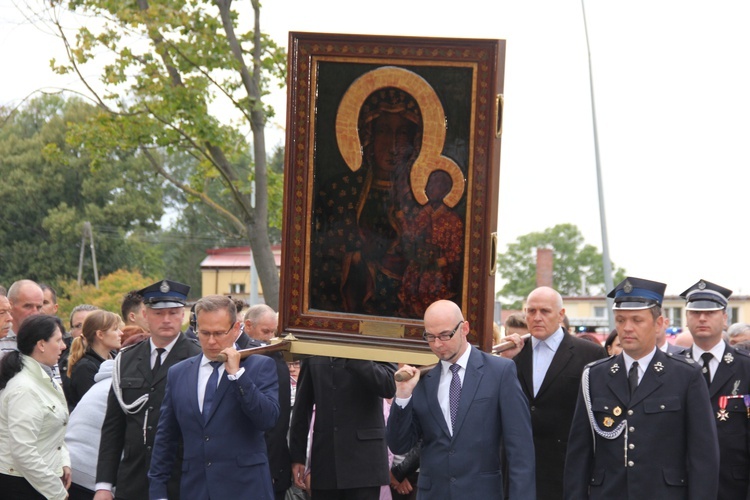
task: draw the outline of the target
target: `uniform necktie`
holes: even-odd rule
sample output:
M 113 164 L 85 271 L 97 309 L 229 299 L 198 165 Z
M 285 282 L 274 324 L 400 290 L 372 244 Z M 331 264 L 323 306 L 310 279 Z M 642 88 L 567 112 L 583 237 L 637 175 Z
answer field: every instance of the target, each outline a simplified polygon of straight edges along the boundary
M 712 353 L 708 352 L 704 352 L 701 356 L 703 362 L 703 366 L 702 371 L 704 378 L 708 386 L 710 386 L 711 376 L 709 364 L 713 357 Z
M 449 390 L 449 400 L 451 423 L 453 431 L 455 432 L 455 422 L 461 394 L 461 381 L 459 375 L 460 365 L 455 363 L 450 366 L 452 377 Z
M 214 396 L 217 389 L 219 369 L 222 363 L 218 361 L 213 361 L 209 364 L 214 368 L 207 382 L 204 395 L 203 406 L 203 410 L 204 420 L 207 420 L 210 411 L 213 404 Z
M 631 399 L 638 385 L 638 362 L 634 361 L 632 364 L 628 374 L 628 379 L 630 392 Z
M 164 348 L 156 348 L 157 354 L 154 366 L 153 365 L 152 373 L 154 376 L 158 372 L 162 364 L 162 354 L 167 350 Z

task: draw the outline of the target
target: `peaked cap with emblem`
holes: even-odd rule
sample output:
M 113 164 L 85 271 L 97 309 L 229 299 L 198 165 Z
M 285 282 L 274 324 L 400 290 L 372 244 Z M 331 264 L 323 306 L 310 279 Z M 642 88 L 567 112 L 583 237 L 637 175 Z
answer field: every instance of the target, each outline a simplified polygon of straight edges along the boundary
M 680 297 L 686 299 L 686 311 L 697 310 L 707 311 L 722 310 L 727 307 L 728 299 L 733 291 L 702 279 L 680 294 Z
M 649 280 L 632 277 L 628 277 L 618 284 L 606 297 L 614 298 L 613 310 L 640 310 L 662 305 L 666 284 Z
M 183 307 L 187 301 L 187 297 L 191 286 L 169 280 L 162 280 L 140 290 L 137 292 L 143 297 L 145 306 L 154 309 L 159 309 Z

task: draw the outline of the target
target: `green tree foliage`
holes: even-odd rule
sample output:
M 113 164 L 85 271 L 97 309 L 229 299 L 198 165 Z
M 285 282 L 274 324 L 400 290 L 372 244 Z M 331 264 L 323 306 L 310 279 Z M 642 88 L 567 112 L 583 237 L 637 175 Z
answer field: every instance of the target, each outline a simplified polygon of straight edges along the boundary
M 243 27 L 239 21 L 249 18 L 246 4 L 224 0 L 140 0 L 136 3 L 113 0 L 63 0 L 53 5 L 95 18 L 97 22 L 78 29 L 72 38 L 58 22 L 60 34 L 68 48 L 69 61 L 52 63 L 59 73 L 77 73 L 85 82 L 83 67 L 97 56 L 108 60 L 96 85 L 92 81 L 89 88 L 100 107 L 100 113 L 71 136 L 71 141 L 85 143 L 97 166 L 106 164 L 113 155 L 134 154 L 146 159 L 154 170 L 187 194 L 190 200 L 200 201 L 221 215 L 248 239 L 258 262 L 258 274 L 270 306 L 278 307 L 279 279 L 269 241 L 269 194 L 280 190 L 280 179 L 269 175 L 266 163 L 265 124 L 272 111 L 261 102 L 273 80 L 284 83 L 286 53 L 260 32 L 260 3 L 256 0 L 251 1 L 253 25 Z M 186 182 L 177 175 L 171 160 L 175 154 L 189 155 L 196 160 Z M 230 123 L 218 117 L 227 115 L 217 110 L 232 108 L 237 119 Z M 93 91 L 97 86 L 105 86 L 103 94 Z M 252 145 L 246 138 L 248 127 L 252 134 Z M 256 186 L 253 200 L 251 182 Z
M 118 270 L 101 278 L 98 289 L 91 284 L 79 287 L 76 280 L 64 280 L 59 283 L 58 315 L 66 322 L 66 329 L 70 326 L 67 321 L 73 308 L 81 304 L 90 304 L 120 315 L 122 300 L 125 294 L 132 290 L 138 290 L 151 284 L 159 278 L 147 277 L 136 271 Z
M 138 269 L 147 274 L 160 274 L 162 265 L 158 249 L 131 236 L 137 233 L 157 230 L 162 213 L 162 188 L 145 162 L 131 154 L 112 155 L 108 162 L 100 162 L 96 175 L 92 174 L 91 158 L 82 144 L 71 143 L 65 140 L 71 128 L 86 121 L 97 113 L 95 107 L 78 99 L 63 100 L 60 96 L 41 96 L 13 113 L 6 114 L 0 121 L 0 202 L 0 283 L 8 285 L 17 279 L 28 278 L 54 285 L 63 280 L 77 277 L 83 222 L 90 221 L 93 227 L 96 254 L 99 273 L 105 275 L 121 268 Z M 93 281 L 91 254 L 87 243 L 84 276 L 88 281 Z
M 602 255 L 593 245 L 586 244 L 579 229 L 574 224 L 560 224 L 540 232 L 530 233 L 519 237 L 517 242 L 509 244 L 506 252 L 498 255 L 498 272 L 505 284 L 498 294 L 500 300 L 504 302 L 509 309 L 521 309 L 523 299 L 536 287 L 536 248 L 551 248 L 553 252 L 553 287 L 563 295 L 587 295 L 602 292 L 604 281 Z M 618 282 L 625 277 L 625 270 L 613 265 L 614 283 Z

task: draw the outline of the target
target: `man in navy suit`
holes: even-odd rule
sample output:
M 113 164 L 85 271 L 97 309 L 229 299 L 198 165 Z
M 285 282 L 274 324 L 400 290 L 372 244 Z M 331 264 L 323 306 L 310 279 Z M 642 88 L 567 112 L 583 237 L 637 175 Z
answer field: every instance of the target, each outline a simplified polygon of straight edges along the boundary
M 197 331 L 203 354 L 185 360 L 170 369 L 149 471 L 149 494 L 151 499 L 166 499 L 168 482 L 181 436 L 184 443 L 183 467 L 180 489 L 183 498 L 198 499 L 252 498 L 262 500 L 273 500 L 274 496 L 264 434 L 275 425 L 279 415 L 278 382 L 274 361 L 265 356 L 249 356 L 243 362 L 233 346 L 239 331 L 235 305 L 230 298 L 214 295 L 202 298 L 196 305 Z M 220 353 L 227 357 L 223 364 L 217 360 Z
M 731 290 L 701 279 L 680 295 L 686 299 L 687 325 L 695 343 L 685 354 L 700 365 L 707 385 L 719 440 L 720 462 L 719 491 L 717 499 L 725 500 L 744 500 L 750 497 L 750 420 L 748 410 L 750 403 L 750 355 L 727 344 L 723 338 L 723 331 L 727 325 L 726 309 Z
M 392 406 L 387 428 L 387 441 L 392 453 L 403 454 L 409 451 L 418 440 L 422 439 L 420 473 L 417 486 L 419 499 L 479 499 L 503 499 L 503 485 L 501 455 L 501 442 L 505 449 L 509 465 L 509 499 L 536 499 L 534 448 L 528 404 L 517 379 L 515 366 L 512 361 L 490 355 L 470 346 L 466 338 L 471 328 L 454 302 L 442 300 L 431 304 L 425 312 L 423 336 L 441 362 L 420 381 L 418 369 L 407 365 L 398 371 L 413 375 L 409 381 L 397 382 L 396 397 Z
M 579 396 L 568 443 L 564 475 L 564 494 L 566 500 L 661 499 L 713 499 L 717 497 L 719 470 L 719 454 L 716 430 L 703 377 L 693 361 L 678 355 L 669 355 L 656 348 L 656 334 L 662 323 L 661 307 L 666 284 L 637 278 L 627 278 L 607 295 L 615 300 L 613 308 L 616 327 L 623 349 L 620 355 L 591 363 L 584 369 Z

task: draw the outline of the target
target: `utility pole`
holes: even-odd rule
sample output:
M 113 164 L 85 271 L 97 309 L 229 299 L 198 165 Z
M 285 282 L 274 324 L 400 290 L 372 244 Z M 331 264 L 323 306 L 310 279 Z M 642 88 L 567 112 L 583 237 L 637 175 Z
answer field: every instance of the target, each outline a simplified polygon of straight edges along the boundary
M 605 293 L 614 288 L 613 282 L 611 261 L 610 261 L 604 199 L 599 150 L 596 114 L 592 68 L 590 47 L 586 16 L 585 7 L 585 0 L 581 0 L 588 58 L 589 78 L 593 129 L 598 195 L 602 244 L 602 255 L 604 280 L 606 289 Z M 610 330 L 615 329 L 614 318 L 612 312 L 613 300 L 607 297 L 608 311 L 608 321 Z
M 77 283 L 80 288 L 83 284 L 82 278 L 83 266 L 83 262 L 87 235 L 89 239 L 89 246 L 91 251 L 92 261 L 95 283 L 95 288 L 99 290 L 98 270 L 96 260 L 95 247 L 93 238 L 93 234 L 90 222 L 87 221 L 83 223 L 81 247 L 79 258 L 78 277 Z

